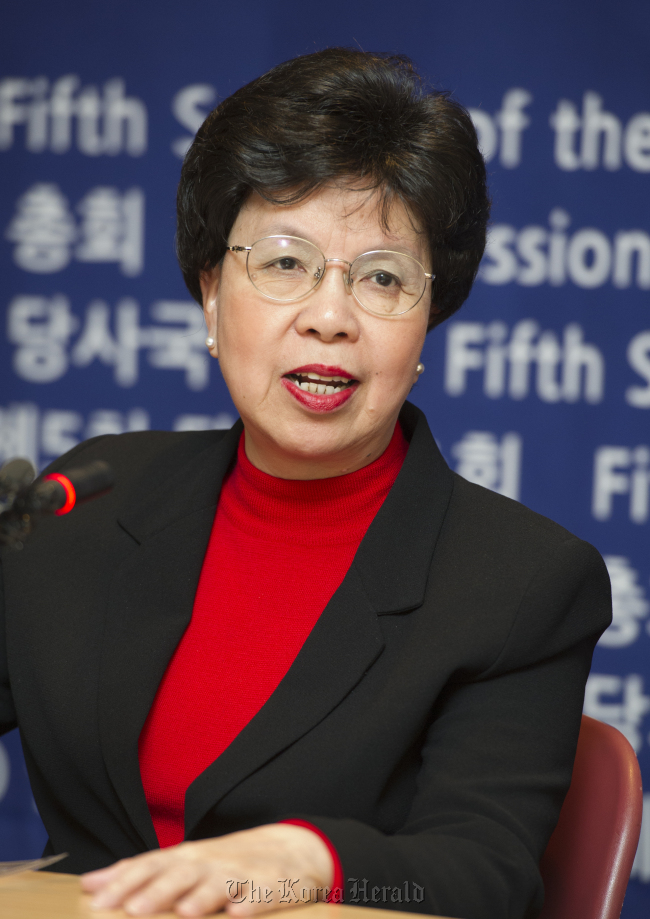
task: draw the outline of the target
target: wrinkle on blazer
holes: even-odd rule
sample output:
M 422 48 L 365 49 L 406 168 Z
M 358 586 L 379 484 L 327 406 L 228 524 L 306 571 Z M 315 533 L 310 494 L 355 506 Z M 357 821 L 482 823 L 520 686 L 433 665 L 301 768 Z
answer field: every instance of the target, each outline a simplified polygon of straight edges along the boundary
M 292 666 L 266 704 L 226 750 L 188 788 L 185 805 L 186 839 L 214 836 L 292 816 L 307 819 L 325 831 L 339 853 L 347 882 L 347 902 L 476 919 L 534 917 L 542 906 L 543 890 L 537 866 L 569 785 L 586 679 L 594 644 L 611 619 L 607 572 L 596 550 L 542 516 L 450 473 L 420 411 L 406 402 L 400 417 L 410 448 L 396 482 L 366 534 L 350 568 Z M 21 553 L 3 553 L 4 602 L 0 635 L 0 729 L 19 724 L 34 795 L 50 836 L 48 852 L 70 851 L 59 870 L 83 872 L 158 846 L 139 774 L 137 742 L 165 668 L 188 624 L 223 478 L 235 455 L 241 422 L 228 432 L 142 433 L 100 437 L 80 445 L 50 467 L 59 470 L 100 457 L 114 466 L 117 484 L 112 493 L 76 509 L 69 517 L 44 520 Z M 425 891 L 422 902 L 404 899 L 416 884 Z

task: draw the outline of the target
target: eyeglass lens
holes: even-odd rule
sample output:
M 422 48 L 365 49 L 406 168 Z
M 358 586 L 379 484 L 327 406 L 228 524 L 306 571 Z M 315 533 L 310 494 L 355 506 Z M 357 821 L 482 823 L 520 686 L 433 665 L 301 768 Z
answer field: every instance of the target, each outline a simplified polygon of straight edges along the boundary
M 307 241 L 295 237 L 273 236 L 255 242 L 248 254 L 248 274 L 254 286 L 268 298 L 280 301 L 298 300 L 315 288 L 323 276 L 326 266 L 325 260 L 319 249 Z M 370 311 L 382 315 L 398 315 L 411 309 L 421 299 L 426 281 L 424 270 L 416 260 L 404 254 L 383 250 L 363 254 L 352 263 L 349 279 L 355 296 L 361 305 Z

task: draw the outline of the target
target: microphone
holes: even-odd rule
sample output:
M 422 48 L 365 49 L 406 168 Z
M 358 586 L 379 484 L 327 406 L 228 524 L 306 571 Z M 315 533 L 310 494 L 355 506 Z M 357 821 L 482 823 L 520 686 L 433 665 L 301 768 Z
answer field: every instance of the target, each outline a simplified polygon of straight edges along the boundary
M 66 474 L 54 473 L 45 476 L 43 480 L 28 490 L 25 496 L 25 508 L 28 513 L 53 513 L 59 516 L 69 513 L 76 504 L 97 496 L 109 490 L 114 484 L 113 474 L 108 464 L 100 459 L 85 466 L 69 470 Z
M 9 507 L 0 514 L 0 545 L 9 545 L 18 549 L 23 548 L 23 540 L 31 533 L 36 517 L 53 514 L 59 516 L 69 513 L 77 504 L 105 493 L 114 485 L 114 477 L 110 466 L 102 460 L 97 460 L 81 467 L 71 469 L 64 473 L 52 473 L 32 484 L 34 469 L 27 460 L 15 459 L 4 465 L 0 471 L 0 497 L 7 496 Z

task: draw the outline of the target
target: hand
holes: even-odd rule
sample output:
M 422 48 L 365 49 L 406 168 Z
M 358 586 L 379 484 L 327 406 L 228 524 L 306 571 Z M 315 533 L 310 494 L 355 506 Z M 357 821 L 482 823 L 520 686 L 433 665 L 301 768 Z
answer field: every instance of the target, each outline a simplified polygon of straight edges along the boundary
M 333 860 L 324 842 L 312 830 L 288 824 L 270 824 L 212 839 L 189 842 L 122 860 L 107 868 L 87 873 L 81 877 L 82 890 L 95 894 L 91 904 L 94 909 L 122 908 L 135 917 L 173 909 L 179 916 L 194 917 L 224 910 L 231 916 L 244 916 L 325 898 L 324 889 L 332 886 Z

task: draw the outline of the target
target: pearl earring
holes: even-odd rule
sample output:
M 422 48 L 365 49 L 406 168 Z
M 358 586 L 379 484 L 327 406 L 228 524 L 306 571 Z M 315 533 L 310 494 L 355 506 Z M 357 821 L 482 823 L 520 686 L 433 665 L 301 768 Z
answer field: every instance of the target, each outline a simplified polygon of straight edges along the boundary
M 207 337 L 205 343 L 208 348 L 212 348 L 213 347 L 215 343 L 215 339 L 212 337 Z
M 424 372 L 425 368 L 424 364 L 422 363 L 418 363 L 416 367 L 416 374 L 420 375 Z

